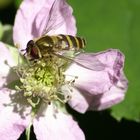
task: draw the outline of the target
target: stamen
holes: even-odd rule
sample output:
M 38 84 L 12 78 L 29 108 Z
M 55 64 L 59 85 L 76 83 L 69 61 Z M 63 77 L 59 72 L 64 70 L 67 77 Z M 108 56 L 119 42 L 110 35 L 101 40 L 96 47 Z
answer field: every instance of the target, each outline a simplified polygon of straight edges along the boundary
M 72 75 L 67 74 L 63 73 L 65 76 L 73 77 L 74 79 L 78 79 L 78 76 Z
M 15 66 L 15 70 L 17 74 L 20 78 L 21 86 L 16 85 L 16 88 L 20 93 L 21 91 L 25 94 L 23 94 L 27 99 L 28 102 L 33 108 L 40 104 L 42 101 L 49 105 L 53 101 L 58 101 L 64 104 L 65 103 L 71 98 L 69 94 L 65 94 L 60 91 L 62 85 L 66 84 L 71 85 L 75 82 L 76 76 L 72 81 L 66 82 L 65 81 L 65 75 L 63 74 L 66 68 L 67 62 L 68 61 L 62 61 L 61 58 L 56 57 L 52 57 L 51 60 L 52 61 L 46 61 L 45 59 L 39 60 L 38 61 L 27 64 L 17 66 L 16 68 Z
M 74 84 L 76 80 L 77 78 L 78 80 L 78 76 L 71 75 L 65 74 L 65 76 L 67 76 L 68 78 L 68 76 L 73 78 L 72 80 L 70 77 L 70 80 L 67 80 L 66 84 L 70 86 L 70 87 L 74 86 Z

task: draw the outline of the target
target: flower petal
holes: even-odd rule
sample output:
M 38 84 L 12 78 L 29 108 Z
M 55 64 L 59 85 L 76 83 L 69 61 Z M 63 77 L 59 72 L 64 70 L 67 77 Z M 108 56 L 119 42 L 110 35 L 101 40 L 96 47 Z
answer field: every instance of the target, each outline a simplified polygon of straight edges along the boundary
M 64 86 L 62 86 L 61 90 L 63 94 L 66 94 L 70 96 L 71 98 L 68 102 L 69 105 L 75 110 L 82 113 L 86 113 L 84 112 L 89 108 L 89 104 L 84 95 L 85 94 L 81 94 L 81 91 L 80 91 L 74 87 L 70 87 L 66 85 Z
M 26 104 L 22 104 L 20 103 L 23 103 L 23 98 L 21 99 L 19 99 L 15 92 L 16 91 L 11 91 L 7 89 L 3 89 L 1 90 L 0 91 L 0 134 L 1 140 L 14 140 L 18 139 L 20 135 L 25 129 L 29 124 L 31 120 L 30 115 L 29 117 L 30 110 L 31 109 L 27 108 L 27 104 L 25 107 L 22 106 Z M 17 100 L 18 103 L 16 103 Z M 20 104 L 18 104 L 19 102 Z M 14 103 L 15 102 L 15 105 Z
M 69 114 L 61 112 L 59 109 L 56 113 L 52 105 L 49 105 L 46 111 L 45 112 L 44 117 L 43 115 L 41 116 L 42 112 L 41 114 L 39 111 L 38 118 L 34 119 L 33 125 L 34 127 L 34 131 L 38 140 L 72 140 L 85 140 L 85 137 L 82 131 L 79 127 L 78 125 Z
M 125 95 L 124 93 L 127 91 L 127 81 L 125 77 L 123 75 L 122 78 L 119 82 L 118 80 L 118 83 L 116 85 L 111 87 L 110 90 L 103 94 L 98 96 L 99 95 L 92 97 L 92 100 L 89 110 L 101 110 L 111 107 L 111 106 L 120 102 L 124 99 Z
M 0 68 L 1 66 L 0 71 L 0 87 L 1 87 L 5 84 L 9 83 L 17 77 L 14 75 L 8 76 L 10 72 L 12 66 L 15 66 L 16 64 L 13 59 L 11 54 L 9 50 L 4 43 L 0 42 L 0 47 L 1 51 L 0 52 L 0 56 L 3 56 L 1 57 L 0 58 Z
M 76 33 L 75 19 L 74 18 L 72 15 L 72 8 L 67 4 L 65 0 L 24 0 L 21 4 L 19 9 L 18 10 L 16 15 L 15 22 L 13 30 L 13 37 L 14 43 L 20 45 L 21 48 L 24 49 L 26 48 L 26 45 L 29 40 L 34 38 L 42 36 L 44 33 L 49 32 L 46 34 L 50 35 L 59 34 L 68 34 L 75 35 Z
M 65 74 L 66 74 L 66 81 L 70 81 L 74 77 L 68 76 L 71 75 L 76 76 L 79 78 L 75 80 L 75 86 L 81 93 L 86 99 L 86 100 L 89 104 L 90 107 L 90 105 L 94 107 L 96 103 L 96 108 L 94 109 L 103 109 L 109 107 L 114 104 L 120 102 L 124 97 L 124 93 L 126 92 L 127 88 L 127 80 L 124 75 L 123 73 L 124 57 L 122 53 L 117 50 L 115 50 L 111 49 L 104 52 L 96 53 L 98 54 L 87 53 L 79 55 L 76 59 L 76 61 L 81 60 L 79 59 L 83 60 L 78 62 L 84 66 L 85 62 L 90 63 L 83 67 L 77 63 L 73 63 L 68 69 Z M 75 101 L 71 100 L 71 105 L 73 101 L 75 105 Z M 83 110 L 79 111 L 83 113 Z M 76 109 L 77 111 L 77 108 L 73 108 Z M 91 68 L 88 67 L 90 66 Z M 98 108 L 97 106 L 98 103 Z

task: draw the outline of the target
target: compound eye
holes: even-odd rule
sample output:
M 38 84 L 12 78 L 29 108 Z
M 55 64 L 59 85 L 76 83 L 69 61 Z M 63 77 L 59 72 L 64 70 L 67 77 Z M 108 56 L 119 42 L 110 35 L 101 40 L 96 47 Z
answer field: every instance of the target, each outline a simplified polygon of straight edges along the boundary
M 38 54 L 38 50 L 36 45 L 35 44 L 33 40 L 30 40 L 27 44 L 26 53 L 27 51 L 28 56 L 34 59 L 35 59 L 39 58 Z
M 32 49 L 31 47 L 31 51 L 30 54 L 32 58 L 37 59 L 39 58 L 38 51 L 37 47 L 33 47 Z
M 27 46 L 32 44 L 33 45 L 34 45 L 34 41 L 32 40 L 30 40 L 27 44 Z
M 26 52 L 28 53 L 33 46 L 34 48 L 34 42 L 35 41 L 31 40 L 27 43 Z
M 35 44 L 33 40 L 30 40 L 27 44 L 27 48 L 32 47 L 35 45 Z

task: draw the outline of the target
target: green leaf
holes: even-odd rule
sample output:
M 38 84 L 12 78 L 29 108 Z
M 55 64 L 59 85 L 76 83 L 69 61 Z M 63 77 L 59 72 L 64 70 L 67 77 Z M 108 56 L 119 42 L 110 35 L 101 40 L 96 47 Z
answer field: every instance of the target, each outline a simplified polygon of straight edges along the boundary
M 140 80 L 139 76 L 140 68 L 140 61 L 139 63 L 140 55 L 140 16 L 140 0 L 105 0 L 107 1 L 101 0 L 94 0 L 82 1 L 80 5 L 80 0 L 74 1 L 76 0 L 69 0 L 69 4 L 70 3 L 74 9 L 74 14 L 76 17 L 77 21 L 78 33 L 80 36 L 84 36 L 87 40 L 87 51 L 94 52 L 101 51 L 110 48 L 115 48 L 119 49 L 124 53 L 126 57 L 125 66 L 125 73 L 129 81 L 129 87 L 126 96 L 125 100 L 121 103 L 112 107 L 112 111 L 111 113 L 116 119 L 120 120 L 121 118 L 125 118 L 137 121 L 140 121 Z
M 11 28 L 14 28 L 10 25 L 3 25 L 3 33 L 1 39 L 1 41 L 7 44 L 12 45 L 13 45 L 13 38 L 12 37 L 13 33 L 13 29 Z
M 22 1 L 23 0 L 14 0 L 15 6 L 18 8 L 20 5 Z
M 0 40 L 1 40 L 3 33 L 3 27 L 1 21 L 0 23 Z

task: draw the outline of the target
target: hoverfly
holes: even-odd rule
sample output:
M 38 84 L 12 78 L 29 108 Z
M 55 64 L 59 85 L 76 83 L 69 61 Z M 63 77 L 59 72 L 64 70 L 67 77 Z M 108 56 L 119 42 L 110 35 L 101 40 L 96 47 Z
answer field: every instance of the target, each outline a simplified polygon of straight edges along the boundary
M 72 51 L 76 52 L 84 48 L 86 44 L 85 39 L 79 37 L 75 37 L 70 35 L 61 35 L 51 36 L 45 35 L 36 40 L 30 40 L 27 44 L 26 50 L 27 56 L 28 56 L 32 59 L 30 60 L 45 58 L 52 54 L 57 55 L 59 55 L 59 52 L 66 51 Z
M 27 43 L 27 46 L 25 50 L 23 51 L 27 51 L 24 53 L 27 54 L 27 57 L 30 57 L 30 60 L 37 60 L 43 58 L 43 59 L 46 58 L 51 55 L 55 55 L 59 57 L 73 61 L 80 65 L 89 69 L 96 70 L 97 65 L 100 65 L 100 63 L 97 59 L 96 61 L 96 65 L 95 63 L 92 63 L 84 58 L 80 59 L 77 56 L 77 59 L 73 59 L 71 56 L 67 56 L 65 52 L 67 52 L 72 51 L 74 55 L 76 55 L 80 53 L 84 47 L 85 47 L 86 43 L 85 39 L 77 36 L 65 35 L 61 34 L 55 35 L 48 35 L 49 32 L 51 32 L 51 30 L 54 30 L 61 26 L 61 25 L 65 23 L 64 18 L 61 18 L 61 21 L 59 18 L 60 15 L 56 15 L 58 14 L 53 11 L 58 11 L 55 9 L 59 9 L 60 4 L 58 4 L 62 1 L 56 0 L 53 3 L 49 14 L 50 16 L 48 20 L 48 25 L 47 23 L 46 28 L 44 31 L 44 35 L 39 38 L 31 40 Z M 63 13 L 64 15 L 68 17 L 67 13 Z M 57 19 L 59 19 L 59 22 L 56 22 Z M 103 69 L 101 68 L 100 68 L 98 69 Z
M 24 49 L 26 56 L 31 60 L 46 59 L 47 57 L 55 55 L 62 58 L 67 57 L 67 59 L 71 60 L 74 58 L 70 58 L 70 56 L 66 55 L 69 53 L 66 53 L 71 51 L 73 55 L 75 55 L 82 51 L 83 48 L 85 47 L 86 43 L 85 39 L 81 37 L 69 35 L 60 34 L 56 35 L 47 35 L 53 30 L 57 30 L 58 27 L 62 27 L 60 26 L 66 23 L 64 22 L 66 22 L 64 18 L 60 17 L 61 15 L 56 13 L 55 11 L 60 11 L 60 12 L 65 18 L 69 18 L 69 14 L 68 14 L 62 10 L 63 13 L 61 13 L 60 8 L 62 4 L 63 6 L 63 1 L 57 0 L 55 0 L 52 4 L 49 15 L 48 21 L 45 28 L 42 36 L 29 41 L 27 44 L 25 51 Z

